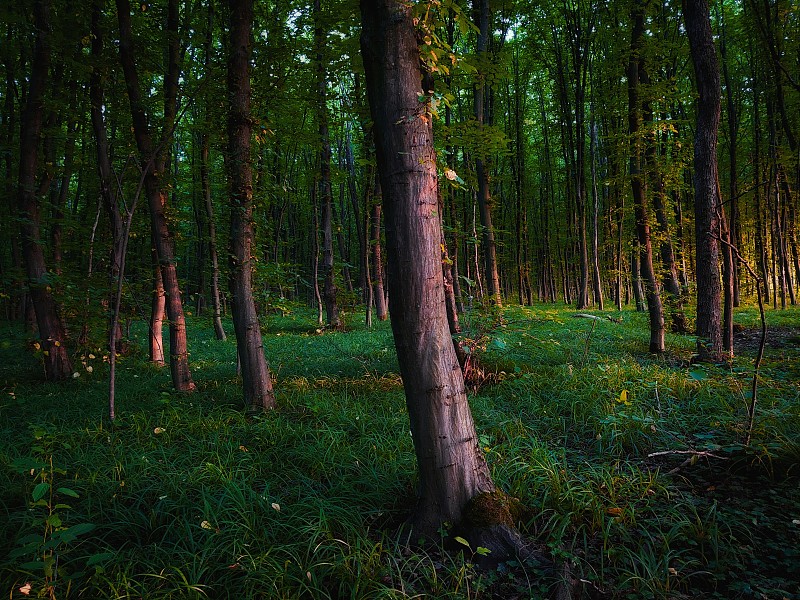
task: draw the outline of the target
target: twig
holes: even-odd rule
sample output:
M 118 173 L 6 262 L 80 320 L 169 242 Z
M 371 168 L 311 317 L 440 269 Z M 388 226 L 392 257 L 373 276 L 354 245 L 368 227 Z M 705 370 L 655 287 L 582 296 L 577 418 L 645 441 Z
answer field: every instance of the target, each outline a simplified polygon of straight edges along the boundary
M 675 455 L 688 455 L 702 457 L 710 457 L 722 460 L 729 460 L 729 458 L 719 456 L 709 451 L 687 450 L 668 450 L 666 451 L 653 452 L 647 455 L 650 458 L 658 456 Z
M 757 299 L 760 313 L 761 331 L 761 336 L 756 359 L 754 363 L 754 370 L 751 388 L 751 398 L 748 408 L 748 427 L 745 441 L 745 445 L 749 447 L 754 427 L 755 411 L 757 400 L 758 380 L 760 367 L 763 357 L 766 339 L 767 330 L 762 291 L 763 280 L 759 277 L 749 263 L 741 255 L 735 245 L 734 245 L 718 236 L 719 241 L 728 246 L 735 253 L 737 258 L 745 267 L 756 283 Z
M 672 455 L 689 455 L 689 457 L 676 467 L 667 472 L 669 474 L 675 474 L 682 468 L 691 464 L 699 457 L 715 458 L 721 460 L 730 460 L 726 457 L 722 457 L 707 451 L 687 450 L 674 450 L 670 451 L 661 451 L 648 454 L 648 458 L 659 456 Z

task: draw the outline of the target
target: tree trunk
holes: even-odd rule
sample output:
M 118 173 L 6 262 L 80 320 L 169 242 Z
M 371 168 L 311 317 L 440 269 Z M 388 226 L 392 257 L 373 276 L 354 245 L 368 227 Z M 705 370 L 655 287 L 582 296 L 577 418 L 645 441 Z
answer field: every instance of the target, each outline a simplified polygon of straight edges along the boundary
M 108 145 L 105 120 L 103 115 L 104 97 L 104 82 L 105 76 L 98 63 L 103 53 L 103 34 L 101 23 L 104 0 L 93 0 L 91 24 L 92 38 L 92 56 L 96 62 L 90 77 L 90 113 L 95 140 L 100 188 L 100 193 L 105 211 L 109 220 L 111 239 L 110 268 L 109 272 L 111 292 L 109 296 L 110 317 L 109 322 L 113 327 L 114 315 L 118 314 L 117 299 L 117 290 L 122 266 L 124 241 L 123 223 L 117 196 Z M 122 352 L 124 345 L 122 331 L 119 319 L 117 319 L 116 331 L 109 332 L 109 348 L 116 352 Z
M 323 237 L 323 254 L 322 269 L 324 277 L 323 295 L 326 311 L 326 325 L 333 329 L 339 329 L 341 324 L 337 302 L 337 289 L 335 283 L 335 276 L 333 250 L 333 204 L 331 185 L 331 152 L 328 123 L 326 66 L 324 60 L 324 50 L 326 42 L 326 35 L 322 20 L 320 0 L 314 0 L 314 38 L 316 61 L 317 92 L 316 99 L 318 126 L 320 146 L 320 166 L 319 195 L 321 203 L 321 225 Z
M 439 247 L 441 237 L 438 212 L 436 163 L 430 120 L 417 118 L 425 106 L 417 99 L 422 96 L 420 62 L 411 7 L 398 0 L 362 0 L 361 7 L 363 26 L 361 41 L 370 104 L 375 130 L 377 160 L 383 189 L 389 266 L 389 284 L 391 321 L 406 397 L 419 474 L 418 505 L 409 522 L 415 535 L 436 539 L 445 522 L 461 527 L 470 544 L 489 547 L 496 558 L 513 554 L 518 547 L 508 510 L 498 512 L 499 517 L 480 524 L 467 520 L 468 508 L 480 505 L 475 500 L 494 498 L 495 487 L 479 444 L 447 322 Z
M 252 219 L 253 203 L 252 168 L 250 152 L 252 122 L 250 112 L 250 77 L 249 68 L 251 53 L 250 37 L 253 19 L 253 0 L 229 0 L 230 18 L 230 39 L 227 75 L 227 86 L 230 103 L 228 122 L 228 151 L 227 164 L 231 189 L 230 280 L 233 319 L 241 370 L 245 405 L 254 410 L 274 409 L 275 403 L 270 374 L 263 350 L 263 340 L 252 292 L 253 223 Z
M 719 255 L 719 220 L 720 200 L 718 196 L 718 176 L 716 150 L 721 107 L 721 98 L 719 68 L 710 24 L 708 4 L 706 0 L 683 0 L 683 10 L 699 97 L 694 152 L 695 214 L 697 299 L 697 349 L 700 360 L 718 361 L 723 358 L 721 319 Z
M 495 236 L 492 219 L 492 199 L 489 187 L 488 172 L 484 159 L 478 156 L 475 163 L 478 188 L 477 198 L 481 224 L 483 228 L 482 236 L 484 259 L 484 271 L 486 280 L 487 292 L 493 303 L 498 306 L 502 306 L 501 291 L 497 264 Z M 489 0 L 474 0 L 473 5 L 479 30 L 478 34 L 476 51 L 485 61 L 488 47 L 488 40 L 490 33 Z M 485 83 L 485 74 L 479 74 L 479 83 L 475 86 L 474 101 L 474 113 L 479 126 L 485 125 L 487 109 L 487 87 Z
M 219 285 L 220 275 L 219 261 L 217 249 L 217 243 L 216 228 L 209 176 L 209 150 L 210 142 L 208 133 L 203 132 L 201 143 L 201 185 L 204 202 L 204 207 L 208 230 L 208 245 L 212 271 L 211 284 L 212 308 L 213 313 L 212 317 L 216 340 L 226 341 L 226 334 L 223 327 L 221 316 L 220 287 Z
M 386 300 L 386 295 L 384 287 L 383 266 L 383 259 L 381 239 L 382 193 L 380 179 L 376 177 L 372 203 L 371 230 L 370 243 L 372 250 L 372 268 L 373 270 L 372 281 L 375 305 L 377 318 L 381 321 L 387 320 L 388 316 L 388 308 Z
M 206 104 L 205 109 L 205 128 L 201 136 L 200 165 L 201 191 L 204 202 L 205 218 L 208 230 L 208 248 L 212 271 L 211 276 L 212 318 L 216 340 L 224 341 L 227 337 L 222 324 L 220 294 L 220 271 L 217 244 L 216 228 L 210 182 L 209 167 L 210 136 L 207 129 L 211 127 L 210 108 Z M 205 47 L 204 66 L 207 72 L 210 68 L 213 34 L 213 5 L 210 5 L 209 10 L 207 39 Z
M 36 32 L 35 48 L 26 105 L 21 119 L 18 210 L 21 222 L 22 242 L 22 252 L 30 295 L 35 312 L 46 377 L 49 381 L 65 380 L 72 375 L 72 367 L 66 347 L 66 330 L 59 312 L 59 308 L 51 292 L 51 279 L 47 271 L 40 233 L 40 205 L 36 193 L 36 175 L 38 163 L 38 147 L 40 142 L 45 89 L 48 84 L 51 35 L 49 19 L 50 5 L 48 0 L 37 0 L 34 4 L 34 16 Z
M 639 81 L 644 68 L 643 58 L 641 54 L 643 44 L 645 3 L 640 0 L 632 10 L 632 20 L 631 53 L 628 68 L 628 94 L 629 100 L 628 115 L 629 131 L 631 138 L 630 173 L 637 235 L 640 253 L 639 269 L 641 277 L 644 281 L 650 324 L 650 335 L 649 352 L 657 354 L 664 353 L 664 317 L 660 294 L 660 286 L 653 267 L 653 255 L 645 193 L 645 185 L 641 170 L 642 158 L 641 146 Z
M 167 138 L 171 136 L 174 123 L 179 67 L 176 62 L 178 53 L 173 49 L 168 52 L 169 64 L 164 80 L 165 94 L 164 121 L 164 138 L 158 148 L 153 145 L 142 98 L 133 49 L 129 0 L 116 0 L 120 32 L 119 49 L 131 110 L 133 128 L 144 174 L 144 186 L 151 217 L 151 234 L 166 295 L 166 311 L 169 318 L 170 344 L 170 364 L 173 386 L 180 391 L 191 391 L 195 389 L 189 366 L 186 327 L 177 272 L 173 238 L 166 217 L 166 191 L 162 183 L 161 178 L 166 160 L 162 149 L 167 143 Z M 170 0 L 168 26 L 170 46 L 177 43 L 177 0 Z

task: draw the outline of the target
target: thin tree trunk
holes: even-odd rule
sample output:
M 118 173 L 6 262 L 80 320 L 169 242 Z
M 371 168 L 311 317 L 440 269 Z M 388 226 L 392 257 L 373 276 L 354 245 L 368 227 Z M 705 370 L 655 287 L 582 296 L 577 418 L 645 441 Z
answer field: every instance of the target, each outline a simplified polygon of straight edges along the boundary
M 203 198 L 208 231 L 208 248 L 212 271 L 211 284 L 212 310 L 212 318 L 216 340 L 224 341 L 227 337 L 222 324 L 220 294 L 220 271 L 217 244 L 216 227 L 210 182 L 209 167 L 210 136 L 206 128 L 211 128 L 210 110 L 206 105 L 205 110 L 206 129 L 202 132 L 200 162 L 201 190 Z M 208 28 L 207 39 L 205 47 L 204 64 L 207 71 L 210 67 L 212 44 L 213 22 L 213 5 L 209 5 Z
M 381 239 L 382 197 L 382 192 L 380 178 L 376 178 L 374 191 L 373 191 L 370 244 L 372 249 L 373 285 L 374 300 L 376 308 L 376 315 L 380 321 L 384 321 L 388 319 L 388 309 L 384 284 L 383 257 Z
M 169 318 L 170 344 L 170 364 L 173 386 L 180 391 L 191 391 L 195 389 L 189 366 L 186 327 L 177 272 L 173 238 L 165 215 L 166 191 L 160 178 L 166 161 L 164 153 L 153 145 L 142 98 L 133 48 L 129 0 L 116 0 L 120 32 L 119 49 L 131 110 L 133 127 L 144 177 L 144 186 L 151 217 L 151 233 L 166 296 L 166 311 Z M 171 136 L 174 124 L 179 66 L 177 60 L 178 51 L 170 47 L 167 73 L 164 79 L 165 90 L 164 129 L 165 138 L 160 147 L 166 146 L 166 138 Z M 177 0 L 170 0 L 168 22 L 169 46 L 177 45 Z
M 320 0 L 315 0 L 313 9 L 314 17 L 314 34 L 317 86 L 316 102 L 320 148 L 320 166 L 319 195 L 321 203 L 321 226 L 323 237 L 323 254 L 322 269 L 324 277 L 323 297 L 325 302 L 327 327 L 338 330 L 341 326 L 337 301 L 337 289 L 335 283 L 335 276 L 333 250 L 333 203 L 331 187 L 331 152 L 328 123 L 327 94 L 327 80 L 324 50 L 326 43 L 326 35 L 322 20 Z
M 250 152 L 252 123 L 250 112 L 251 85 L 249 67 L 251 56 L 251 32 L 253 21 L 253 0 L 229 0 L 230 20 L 230 41 L 227 72 L 227 86 L 230 103 L 228 122 L 228 151 L 227 164 L 231 189 L 230 280 L 233 319 L 242 378 L 245 405 L 252 410 L 266 410 L 276 407 L 270 373 L 263 350 L 263 340 L 252 292 L 252 265 L 254 229 L 252 219 L 253 203 L 252 168 Z
M 493 303 L 498 306 L 502 306 L 501 291 L 497 264 L 495 236 L 492 219 L 492 207 L 493 203 L 489 186 L 488 169 L 483 158 L 478 156 L 475 162 L 478 190 L 477 196 L 478 206 L 482 228 L 482 238 L 484 258 L 484 271 L 486 280 L 487 292 Z M 488 47 L 488 40 L 490 33 L 489 0 L 474 0 L 473 5 L 479 30 L 478 35 L 476 53 L 485 60 Z M 474 99 L 474 113 L 479 126 L 485 125 L 487 110 L 487 88 L 484 77 L 480 77 L 479 83 L 475 86 Z
M 226 334 L 223 327 L 221 316 L 220 287 L 219 283 L 220 277 L 220 271 L 217 244 L 216 228 L 209 173 L 209 150 L 210 142 L 208 133 L 203 132 L 201 143 L 201 185 L 208 232 L 208 245 L 212 271 L 211 284 L 212 308 L 212 317 L 216 340 L 226 341 Z
M 40 235 L 40 207 L 36 192 L 35 178 L 38 165 L 38 147 L 40 142 L 45 89 L 48 84 L 51 36 L 50 25 L 50 5 L 48 0 L 37 0 L 34 4 L 34 18 L 36 37 L 28 95 L 21 121 L 19 179 L 17 199 L 18 213 L 21 218 L 22 252 L 28 283 L 29 292 L 35 313 L 46 378 L 50 381 L 64 380 L 72 375 L 72 367 L 66 345 L 66 330 L 56 302 L 52 294 Z
M 604 311 L 604 302 L 600 270 L 599 253 L 599 229 L 598 218 L 600 211 L 599 201 L 600 202 L 597 183 L 597 154 L 598 156 L 597 141 L 598 136 L 597 127 L 592 114 L 590 146 L 593 209 L 592 218 L 592 258 L 593 280 L 595 300 L 600 311 Z
M 120 311 L 116 304 L 117 291 L 121 269 L 123 245 L 123 225 L 110 158 L 105 121 L 103 116 L 105 75 L 98 65 L 103 52 L 103 34 L 101 23 L 104 0 L 93 0 L 91 24 L 92 38 L 92 56 L 96 62 L 90 77 L 90 112 L 96 147 L 98 171 L 100 182 L 100 193 L 105 211 L 109 220 L 111 239 L 110 266 L 109 273 L 111 288 L 109 307 L 110 313 L 109 323 L 113 328 L 114 315 Z M 119 319 L 117 319 L 116 331 L 109 331 L 109 349 L 114 352 L 121 352 L 124 348 L 123 336 Z
M 664 315 L 660 295 L 660 286 L 653 267 L 653 255 L 645 193 L 645 185 L 641 170 L 642 159 L 641 154 L 640 112 L 639 81 L 645 68 L 642 55 L 644 26 L 645 1 L 639 0 L 632 10 L 632 20 L 631 53 L 628 68 L 628 94 L 629 100 L 628 115 L 629 131 L 631 138 L 630 173 L 636 223 L 636 229 L 640 253 L 639 269 L 641 277 L 644 281 L 650 324 L 650 337 L 649 352 L 657 354 L 664 353 Z

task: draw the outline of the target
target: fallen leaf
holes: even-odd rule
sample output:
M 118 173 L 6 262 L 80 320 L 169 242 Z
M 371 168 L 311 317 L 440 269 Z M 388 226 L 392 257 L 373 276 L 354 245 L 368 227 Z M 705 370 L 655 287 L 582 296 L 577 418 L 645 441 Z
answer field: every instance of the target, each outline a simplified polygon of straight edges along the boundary
M 25 595 L 29 595 L 31 591 L 32 587 L 30 582 L 23 584 L 23 586 L 19 588 L 19 592 Z
M 612 507 L 607 509 L 607 514 L 611 516 L 618 517 L 622 516 L 624 510 L 618 507 Z
M 273 509 L 279 512 L 280 512 L 281 508 L 279 504 L 274 502 L 271 505 Z
M 200 523 L 201 528 L 208 530 L 214 530 L 215 528 L 206 520 L 205 520 Z
M 156 435 L 164 433 L 166 431 L 164 428 L 160 427 L 156 427 L 153 431 Z

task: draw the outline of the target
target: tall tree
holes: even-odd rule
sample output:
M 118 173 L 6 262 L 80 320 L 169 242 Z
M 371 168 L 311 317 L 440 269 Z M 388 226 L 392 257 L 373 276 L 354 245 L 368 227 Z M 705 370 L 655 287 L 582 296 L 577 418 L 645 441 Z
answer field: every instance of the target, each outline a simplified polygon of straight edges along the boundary
M 480 447 L 447 322 L 440 255 L 440 223 L 438 215 L 436 159 L 433 148 L 431 121 L 424 117 L 423 93 L 412 6 L 400 0 L 361 1 L 362 27 L 361 45 L 376 144 L 377 161 L 382 185 L 386 225 L 391 322 L 406 398 L 419 473 L 418 504 L 410 522 L 415 534 L 434 537 L 445 522 L 460 526 L 469 541 L 489 548 L 499 556 L 507 555 L 520 547 L 507 506 L 500 501 Z M 467 518 L 470 507 L 487 520 L 481 526 Z M 493 518 L 483 510 L 485 502 L 497 510 Z
M 40 203 L 37 193 L 36 177 L 43 116 L 43 110 L 51 59 L 50 5 L 48 0 L 37 0 L 34 4 L 34 23 L 36 31 L 35 47 L 31 69 L 30 86 L 24 111 L 21 118 L 19 180 L 17 199 L 17 209 L 22 225 L 22 253 L 28 281 L 29 292 L 35 312 L 46 376 L 51 381 L 66 379 L 72 374 L 72 367 L 66 345 L 66 330 L 56 301 L 52 293 L 52 281 L 46 266 L 40 226 Z
M 170 342 L 170 364 L 173 386 L 180 391 L 191 391 L 195 389 L 189 368 L 186 326 L 178 278 L 175 254 L 175 241 L 166 217 L 167 189 L 162 179 L 167 160 L 165 148 L 169 145 L 175 123 L 177 100 L 177 87 L 180 73 L 178 43 L 178 0 L 169 0 L 167 22 L 168 64 L 164 79 L 164 111 L 163 138 L 159 144 L 154 144 L 141 91 L 134 50 L 129 0 L 116 0 L 120 32 L 119 49 L 131 111 L 134 134 L 139 152 L 141 167 L 144 174 L 144 187 L 150 211 L 151 237 L 166 298 L 166 309 L 169 320 Z
M 326 325 L 337 330 L 341 325 L 337 300 L 337 289 L 335 282 L 333 247 L 333 203 L 331 181 L 331 149 L 328 119 L 327 94 L 327 72 L 325 60 L 326 31 L 322 18 L 320 0 L 315 0 L 313 9 L 314 21 L 314 36 L 316 67 L 316 106 L 319 136 L 320 170 L 318 183 L 321 206 L 321 224 L 323 240 L 323 256 L 322 267 L 324 278 L 323 294 L 326 310 Z
M 478 150 L 475 167 L 478 186 L 477 198 L 482 228 L 482 238 L 484 258 L 484 270 L 488 294 L 493 302 L 499 307 L 502 303 L 494 227 L 492 219 L 492 209 L 493 201 L 489 186 L 489 175 L 485 157 Z M 489 87 L 487 80 L 486 64 L 489 46 L 489 37 L 494 31 L 490 26 L 490 13 L 489 0 L 473 0 L 473 6 L 478 32 L 476 49 L 479 62 L 484 67 L 478 71 L 478 79 L 474 93 L 474 114 L 479 126 L 489 125 L 487 115 L 491 115 L 491 109 L 488 101 Z
M 710 22 L 707 0 L 683 0 L 683 11 L 698 92 L 697 119 L 694 150 L 695 222 L 697 297 L 697 316 L 698 354 L 701 360 L 719 360 L 723 354 L 723 345 L 721 325 L 721 295 L 719 260 L 720 218 L 720 206 L 717 157 L 716 153 L 721 107 L 720 75 Z
M 275 403 L 270 374 L 263 351 L 263 340 L 252 291 L 253 205 L 252 165 L 250 156 L 252 125 L 250 110 L 251 89 L 249 68 L 251 53 L 251 33 L 253 18 L 253 0 L 229 0 L 230 20 L 230 37 L 227 78 L 230 107 L 228 121 L 228 153 L 227 162 L 231 191 L 230 280 L 233 320 L 242 375 L 245 403 L 254 410 L 274 409 Z
M 628 93 L 629 97 L 628 120 L 632 146 L 630 156 L 630 174 L 633 198 L 637 237 L 640 254 L 639 269 L 644 283 L 650 323 L 650 334 L 649 352 L 659 354 L 664 352 L 664 314 L 660 294 L 660 286 L 653 267 L 653 254 L 648 211 L 645 195 L 646 189 L 642 169 L 642 137 L 640 129 L 641 113 L 641 102 L 639 82 L 645 67 L 642 51 L 646 0 L 637 0 L 632 9 L 632 21 L 631 50 L 628 69 Z

